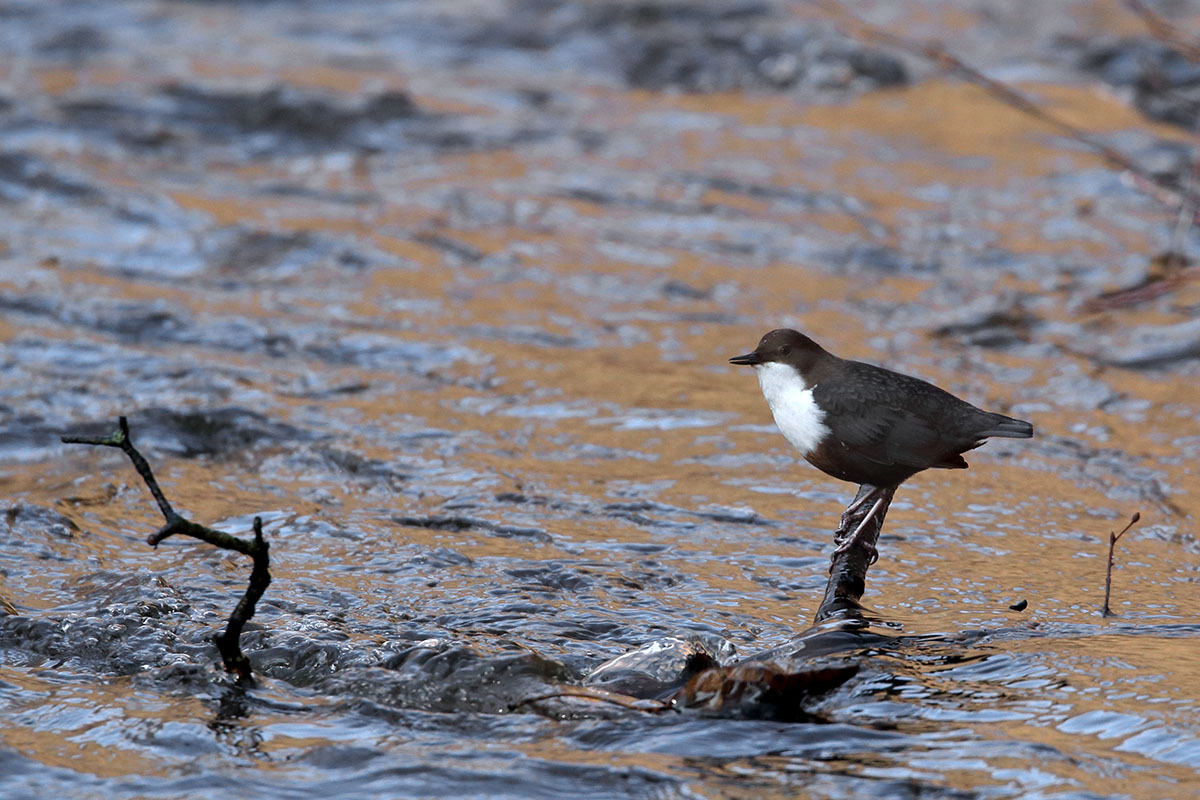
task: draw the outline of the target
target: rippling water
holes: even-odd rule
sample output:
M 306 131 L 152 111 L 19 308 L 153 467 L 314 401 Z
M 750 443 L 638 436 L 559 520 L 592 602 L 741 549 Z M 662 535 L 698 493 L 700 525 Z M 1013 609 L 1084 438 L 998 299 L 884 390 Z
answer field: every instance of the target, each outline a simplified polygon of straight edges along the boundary
M 0 527 L 0 794 L 6 797 L 1070 797 L 1193 797 L 1200 783 L 1198 496 L 1200 287 L 1191 273 L 1159 284 L 1164 249 L 1200 253 L 1197 231 L 1083 147 L 926 64 L 837 34 L 817 8 L 753 3 L 238 3 L 0 4 L 0 480 L 7 508 Z M 744 656 L 784 645 L 809 626 L 825 585 L 832 529 L 854 490 L 800 463 L 774 428 L 753 376 L 725 363 L 778 325 L 798 326 L 835 352 L 923 376 L 979 404 L 1034 421 L 1037 439 L 994 441 L 971 455 L 971 471 L 920 474 L 896 494 L 867 586 L 873 630 L 848 644 L 859 674 L 811 705 L 814 723 L 642 711 L 582 702 L 564 716 L 523 700 L 579 684 L 604 661 L 665 637 L 698 637 Z M 1178 168 L 1192 134 L 1130 106 L 1120 73 L 1146 62 L 1097 56 L 1119 35 L 1145 38 L 1145 27 L 1116 4 L 940 4 L 903 17 L 888 3 L 854 9 L 904 35 L 935 38 L 1146 164 Z M 246 584 L 245 559 L 187 540 L 143 545 L 162 519 L 122 453 L 58 443 L 62 432 L 107 433 L 123 413 L 175 506 L 195 520 L 243 535 L 259 514 L 272 545 L 273 582 L 242 642 L 263 680 L 244 691 L 220 674 L 210 641 Z M 1106 539 L 1137 510 L 1143 519 L 1119 544 L 1111 618 L 1101 617 Z M 1097 297 L 1148 283 L 1136 302 L 1096 306 Z M 1178 4 L 1181 20 L 1200 20 L 1196 4 Z

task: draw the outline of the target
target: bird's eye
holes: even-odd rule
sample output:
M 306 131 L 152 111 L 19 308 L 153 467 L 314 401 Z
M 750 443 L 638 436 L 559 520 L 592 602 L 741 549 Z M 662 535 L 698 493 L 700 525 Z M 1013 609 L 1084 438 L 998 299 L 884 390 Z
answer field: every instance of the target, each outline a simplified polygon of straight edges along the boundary
M 780 355 L 787 356 L 791 350 L 790 346 L 786 345 L 781 345 L 778 351 Z

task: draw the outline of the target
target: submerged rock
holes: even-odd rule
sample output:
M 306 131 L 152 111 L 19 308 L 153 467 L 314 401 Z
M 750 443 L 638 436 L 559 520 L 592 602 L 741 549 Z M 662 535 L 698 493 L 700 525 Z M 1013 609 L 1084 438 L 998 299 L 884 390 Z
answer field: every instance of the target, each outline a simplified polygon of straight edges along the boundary
M 1101 38 L 1078 46 L 1077 66 L 1098 76 L 1107 83 L 1129 92 L 1132 103 L 1150 118 L 1180 126 L 1193 131 L 1200 131 L 1200 65 L 1185 53 L 1168 43 L 1151 37 Z
M 908 71 L 898 58 L 840 34 L 827 25 L 812 24 L 784 14 L 773 4 L 752 0 L 731 3 L 712 0 L 666 0 L 569 3 L 558 0 L 518 0 L 508 4 L 502 17 L 488 20 L 464 35 L 467 48 L 545 51 L 585 72 L 606 72 L 630 87 L 660 91 L 717 92 L 740 90 L 775 91 L 860 91 L 908 83 Z
M 1088 352 L 1101 363 L 1116 366 L 1139 369 L 1174 367 L 1200 360 L 1200 319 L 1165 325 L 1145 325 L 1125 328 L 1098 336 L 1089 337 Z
M 733 644 L 716 636 L 696 634 L 686 638 L 670 637 L 656 640 L 604 663 L 591 672 L 585 681 L 586 685 L 641 698 L 665 698 L 692 677 L 733 657 L 735 649 Z

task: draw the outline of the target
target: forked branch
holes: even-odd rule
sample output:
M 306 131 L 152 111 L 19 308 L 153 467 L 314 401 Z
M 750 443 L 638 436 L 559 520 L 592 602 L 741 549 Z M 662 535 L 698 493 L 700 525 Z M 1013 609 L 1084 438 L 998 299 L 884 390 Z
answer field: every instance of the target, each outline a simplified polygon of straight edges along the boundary
M 231 615 L 223 632 L 214 636 L 213 640 L 220 652 L 225 670 L 236 676 L 239 682 L 247 682 L 253 679 L 250 662 L 240 648 L 240 636 L 245 625 L 254 615 L 257 603 L 271 582 L 269 570 L 269 543 L 263 538 L 261 518 L 255 517 L 253 521 L 254 539 L 249 541 L 191 521 L 176 512 L 160 488 L 147 461 L 133 445 L 126 417 L 120 416 L 117 431 L 105 437 L 89 437 L 61 436 L 62 442 L 119 448 L 127 455 L 157 503 L 166 523 L 147 538 L 147 543 L 155 547 L 169 536 L 181 534 L 196 538 L 223 549 L 233 550 L 251 556 L 253 564 L 248 587 Z

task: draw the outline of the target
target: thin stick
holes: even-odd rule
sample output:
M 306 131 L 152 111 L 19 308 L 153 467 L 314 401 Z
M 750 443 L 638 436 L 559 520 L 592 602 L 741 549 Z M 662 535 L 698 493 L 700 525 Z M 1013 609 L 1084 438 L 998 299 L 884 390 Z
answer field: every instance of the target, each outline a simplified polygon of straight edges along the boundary
M 75 443 L 119 448 L 127 455 L 157 503 L 166 522 L 159 530 L 147 537 L 147 543 L 154 547 L 171 535 L 182 534 L 196 538 L 220 548 L 232 550 L 251 556 L 253 564 L 247 589 L 228 621 L 224 632 L 212 637 L 221 655 L 224 668 L 236 676 L 239 683 L 253 681 L 250 662 L 240 648 L 240 635 L 247 621 L 253 617 L 257 603 L 271 582 L 269 570 L 269 543 L 263 538 L 261 518 L 255 517 L 253 523 L 255 538 L 250 542 L 230 534 L 195 523 L 181 516 L 174 510 L 159 486 L 147 461 L 133 445 L 126 417 L 120 416 L 118 431 L 106 437 L 87 437 L 61 436 L 63 443 Z
M 1125 4 L 1130 10 L 1141 18 L 1153 37 L 1177 49 L 1190 61 L 1200 61 L 1200 43 L 1189 40 L 1181 36 L 1177 28 L 1165 18 L 1153 11 L 1139 0 L 1125 0 Z
M 1110 608 L 1110 600 L 1112 573 L 1114 564 L 1114 550 L 1116 542 L 1140 520 L 1140 512 L 1135 512 L 1132 516 L 1130 521 L 1120 533 L 1114 534 L 1110 532 L 1107 565 L 1104 603 L 1102 610 L 1102 616 L 1107 617 L 1112 615 Z

